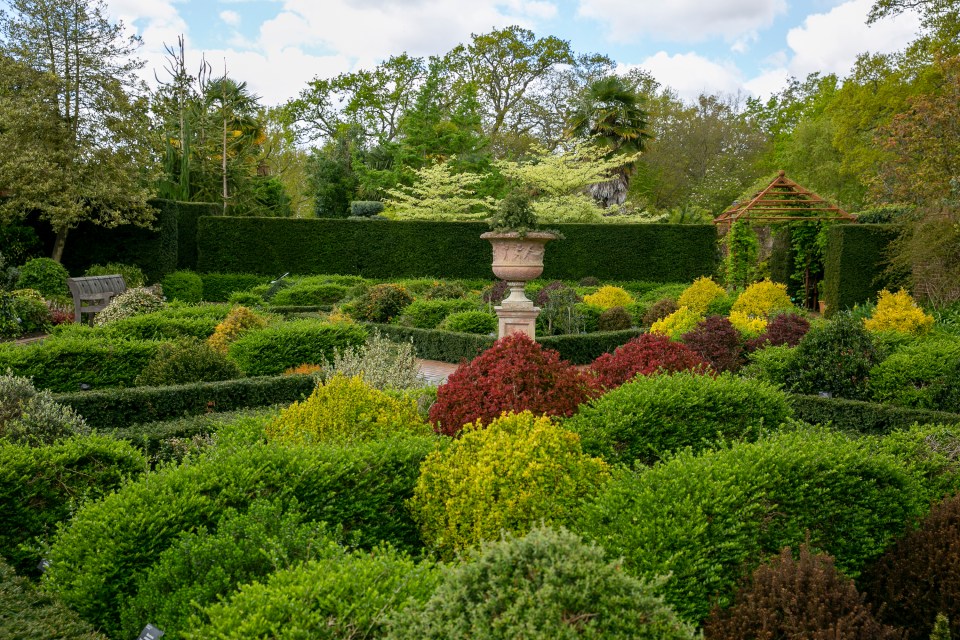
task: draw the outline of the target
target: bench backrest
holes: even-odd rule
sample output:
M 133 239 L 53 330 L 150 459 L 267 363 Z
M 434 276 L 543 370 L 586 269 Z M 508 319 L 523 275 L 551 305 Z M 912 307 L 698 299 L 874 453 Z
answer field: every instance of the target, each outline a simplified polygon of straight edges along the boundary
M 74 301 L 75 311 L 75 322 L 80 323 L 83 312 L 92 314 L 100 311 L 107 306 L 112 298 L 126 291 L 126 285 L 122 276 L 118 274 L 114 275 L 93 276 L 73 278 L 68 278 L 67 283 Z

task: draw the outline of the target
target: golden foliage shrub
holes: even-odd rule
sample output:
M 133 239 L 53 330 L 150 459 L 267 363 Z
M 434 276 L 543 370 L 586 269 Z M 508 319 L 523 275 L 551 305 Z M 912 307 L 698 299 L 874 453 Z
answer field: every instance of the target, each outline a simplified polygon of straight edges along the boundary
M 922 310 L 907 291 L 903 289 L 894 294 L 885 289 L 879 294 L 876 308 L 871 317 L 864 321 L 864 325 L 867 330 L 874 333 L 883 332 L 895 332 L 919 335 L 929 332 L 934 323 L 934 318 Z
M 217 325 L 214 332 L 207 340 L 215 350 L 226 354 L 230 344 L 249 330 L 262 328 L 267 325 L 266 320 L 246 307 L 242 306 L 235 306 L 223 321 Z
M 622 288 L 608 285 L 602 287 L 592 294 L 584 296 L 583 301 L 588 304 L 605 309 L 619 306 L 624 307 L 634 302 L 633 298 L 629 292 Z
M 695 280 L 691 286 L 684 290 L 677 300 L 679 306 L 685 306 L 692 310 L 702 314 L 706 314 L 711 304 L 726 295 L 725 289 L 716 283 L 710 277 L 702 277 Z
M 662 319 L 655 322 L 651 325 L 650 333 L 666 335 L 673 340 L 679 340 L 682 335 L 694 329 L 703 318 L 703 314 L 686 306 L 681 306 L 678 310 Z
M 521 535 L 539 524 L 563 524 L 574 512 L 581 500 L 594 494 L 610 474 L 607 463 L 583 453 L 578 435 L 557 425 L 547 416 L 536 417 L 529 410 L 518 414 L 505 413 L 485 427 L 479 422 L 467 426 L 450 446 L 432 453 L 425 459 L 409 505 L 420 528 L 424 540 L 446 558 L 486 540 L 496 540 L 503 529 Z
M 369 386 L 358 376 L 350 378 L 338 374 L 325 383 L 320 383 L 308 399 L 291 405 L 266 427 L 267 439 L 297 444 L 346 444 L 375 440 L 397 434 L 429 435 L 433 431 L 419 416 L 414 400 L 397 398 Z

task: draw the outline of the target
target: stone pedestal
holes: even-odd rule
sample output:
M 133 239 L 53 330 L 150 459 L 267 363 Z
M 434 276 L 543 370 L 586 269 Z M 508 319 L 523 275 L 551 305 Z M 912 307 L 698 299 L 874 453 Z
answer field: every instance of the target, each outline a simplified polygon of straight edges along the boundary
M 499 320 L 498 325 L 498 339 L 518 332 L 526 334 L 530 339 L 535 339 L 536 320 L 541 310 L 525 296 L 523 282 L 512 282 L 508 282 L 511 293 L 500 305 L 494 308 Z

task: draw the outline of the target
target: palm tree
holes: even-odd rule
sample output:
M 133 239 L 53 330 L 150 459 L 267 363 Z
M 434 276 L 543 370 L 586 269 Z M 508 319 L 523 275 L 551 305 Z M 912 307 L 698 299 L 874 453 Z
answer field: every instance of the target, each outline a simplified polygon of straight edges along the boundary
M 241 163 L 248 158 L 243 157 L 245 153 L 249 153 L 251 145 L 255 146 L 262 135 L 262 125 L 256 116 L 259 97 L 250 93 L 245 82 L 238 82 L 225 75 L 205 83 L 204 90 L 204 108 L 214 117 L 220 138 L 221 184 L 224 215 L 226 213 L 231 196 L 228 183 L 228 159 L 232 157 Z
M 607 156 L 634 154 L 643 150 L 645 141 L 651 137 L 648 131 L 647 113 L 642 107 L 644 98 L 623 79 L 617 76 L 610 76 L 593 81 L 584 91 L 579 104 L 571 115 L 567 130 L 569 135 L 580 137 L 591 137 L 609 149 Z M 590 194 L 605 207 L 623 204 L 634 168 L 634 162 L 629 162 L 614 171 L 610 180 L 589 186 Z

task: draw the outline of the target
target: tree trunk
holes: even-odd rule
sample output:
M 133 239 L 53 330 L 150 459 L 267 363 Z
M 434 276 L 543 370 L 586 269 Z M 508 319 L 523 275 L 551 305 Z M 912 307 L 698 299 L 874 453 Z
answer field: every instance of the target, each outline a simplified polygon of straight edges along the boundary
M 626 199 L 628 186 L 627 182 L 622 175 L 618 174 L 611 179 L 607 181 L 590 185 L 588 190 L 592 197 L 600 203 L 603 208 L 608 208 L 613 205 L 622 205 Z
M 227 172 L 227 122 L 225 119 L 223 124 L 222 165 L 223 215 L 227 214 L 228 189 Z
M 64 248 L 69 229 L 65 227 L 56 229 L 56 235 L 51 258 L 57 262 L 61 262 Z

